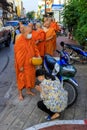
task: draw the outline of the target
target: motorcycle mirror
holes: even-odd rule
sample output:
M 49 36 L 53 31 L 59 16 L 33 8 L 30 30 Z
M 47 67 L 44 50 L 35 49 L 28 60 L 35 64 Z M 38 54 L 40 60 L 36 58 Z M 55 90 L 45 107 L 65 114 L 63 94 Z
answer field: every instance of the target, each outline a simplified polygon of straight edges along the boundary
M 60 44 L 63 48 L 65 43 L 63 41 L 62 40 L 60 43 Z

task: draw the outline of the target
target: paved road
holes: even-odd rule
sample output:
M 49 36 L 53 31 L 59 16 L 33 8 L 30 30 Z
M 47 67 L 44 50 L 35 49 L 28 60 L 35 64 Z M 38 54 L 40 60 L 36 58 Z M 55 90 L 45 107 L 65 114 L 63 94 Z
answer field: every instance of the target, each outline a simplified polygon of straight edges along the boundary
M 7 101 L 10 97 L 11 96 L 10 93 L 13 81 L 13 80 L 15 76 L 12 75 L 14 75 L 13 60 L 13 46 L 11 43 L 11 46 L 6 48 L 3 46 L 4 47 L 0 47 L 0 112 L 2 112 L 2 110 L 6 107 L 6 103 Z

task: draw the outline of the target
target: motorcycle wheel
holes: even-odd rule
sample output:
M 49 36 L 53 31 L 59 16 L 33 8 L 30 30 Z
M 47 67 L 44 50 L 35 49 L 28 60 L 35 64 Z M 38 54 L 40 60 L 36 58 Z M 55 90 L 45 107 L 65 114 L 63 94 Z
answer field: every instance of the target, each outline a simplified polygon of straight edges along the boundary
M 68 92 L 68 106 L 66 107 L 69 107 L 74 104 L 77 98 L 78 93 L 77 92 L 76 86 L 69 81 L 67 80 L 68 81 L 64 81 L 63 85 L 65 90 Z

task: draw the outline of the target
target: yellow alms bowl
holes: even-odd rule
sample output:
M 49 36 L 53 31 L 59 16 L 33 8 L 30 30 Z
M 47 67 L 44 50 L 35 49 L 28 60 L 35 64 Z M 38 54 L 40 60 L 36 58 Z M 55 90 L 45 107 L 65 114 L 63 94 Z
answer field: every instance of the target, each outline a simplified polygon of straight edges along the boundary
M 32 60 L 32 64 L 36 66 L 43 64 L 42 63 L 42 58 L 40 57 L 33 57 Z

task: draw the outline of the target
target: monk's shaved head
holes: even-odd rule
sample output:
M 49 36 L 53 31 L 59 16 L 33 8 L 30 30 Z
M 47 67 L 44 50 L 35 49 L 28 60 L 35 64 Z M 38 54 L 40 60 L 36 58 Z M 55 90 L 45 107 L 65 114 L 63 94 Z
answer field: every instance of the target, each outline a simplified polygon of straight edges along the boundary
M 29 28 L 30 26 L 33 30 L 33 23 L 29 23 L 28 26 Z
M 19 24 L 20 28 L 20 32 L 23 33 L 24 33 L 24 25 L 23 24 Z
M 49 28 L 50 26 L 50 21 L 49 20 L 45 22 L 44 25 L 45 27 Z
M 36 28 L 41 28 L 42 26 L 40 22 L 36 23 Z
M 44 17 L 44 21 L 45 23 L 48 19 L 48 17 Z
M 24 26 L 24 33 L 31 33 L 32 31 L 31 27 L 27 26 Z

